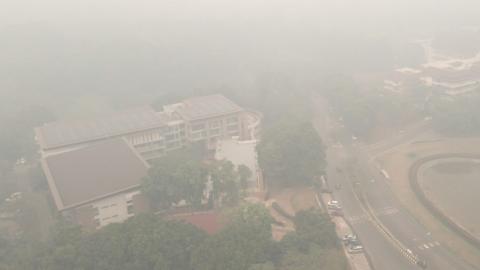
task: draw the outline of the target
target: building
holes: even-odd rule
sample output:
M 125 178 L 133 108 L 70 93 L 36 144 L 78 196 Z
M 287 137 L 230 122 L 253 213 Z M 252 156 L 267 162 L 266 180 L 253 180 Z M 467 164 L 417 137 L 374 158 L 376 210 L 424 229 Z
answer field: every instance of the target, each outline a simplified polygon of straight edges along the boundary
M 248 180 L 248 190 L 255 192 L 261 187 L 260 179 L 260 175 L 261 175 L 258 163 L 257 150 L 256 152 L 257 141 L 253 140 L 243 141 L 239 141 L 238 138 L 233 138 L 231 139 L 218 141 L 215 154 L 215 159 L 220 160 L 228 160 L 234 164 L 237 169 L 239 165 L 244 165 L 249 168 L 252 173 L 251 177 Z
M 158 113 L 149 107 L 136 108 L 92 119 L 75 121 L 60 121 L 46 124 L 35 129 L 36 137 L 43 156 L 69 151 L 81 148 L 96 142 L 113 138 L 125 138 L 144 159 L 148 161 L 163 156 L 166 152 L 180 148 L 191 142 L 204 142 L 209 149 L 214 149 L 217 140 L 234 136 L 246 137 L 246 121 L 247 114 L 243 108 L 221 95 L 212 95 L 187 99 L 181 102 L 165 106 L 163 110 Z
M 258 133 L 260 120 L 255 113 L 247 111 L 221 95 L 211 95 L 187 99 L 178 103 L 164 106 L 163 110 L 158 112 L 149 107 L 136 108 L 92 119 L 73 121 L 61 121 L 49 123 L 35 129 L 36 137 L 42 157 L 42 166 L 48 181 L 49 187 L 57 209 L 65 216 L 86 228 L 92 230 L 116 222 L 121 222 L 138 213 L 148 210 L 148 203 L 142 195 L 139 188 L 143 177 L 147 175 L 149 166 L 148 162 L 165 155 L 170 151 L 181 148 L 191 143 L 203 143 L 213 151 L 220 141 L 234 138 L 248 138 Z
M 138 213 L 148 211 L 148 205 L 139 190 L 142 178 L 146 176 L 149 166 L 128 143 L 125 139 L 117 138 L 99 142 L 77 149 L 50 155 L 42 159 L 42 166 L 46 176 L 53 199 L 57 208 L 64 216 L 90 230 L 96 229 L 114 222 L 121 222 Z

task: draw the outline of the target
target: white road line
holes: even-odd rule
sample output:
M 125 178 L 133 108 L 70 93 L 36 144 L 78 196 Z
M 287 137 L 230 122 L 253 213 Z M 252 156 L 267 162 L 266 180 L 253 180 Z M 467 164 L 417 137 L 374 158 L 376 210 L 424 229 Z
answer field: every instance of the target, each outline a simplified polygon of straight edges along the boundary
M 419 250 L 422 250 L 437 247 L 435 246 L 440 246 L 440 243 L 437 241 L 433 242 L 431 242 L 423 244 L 419 246 L 418 247 Z

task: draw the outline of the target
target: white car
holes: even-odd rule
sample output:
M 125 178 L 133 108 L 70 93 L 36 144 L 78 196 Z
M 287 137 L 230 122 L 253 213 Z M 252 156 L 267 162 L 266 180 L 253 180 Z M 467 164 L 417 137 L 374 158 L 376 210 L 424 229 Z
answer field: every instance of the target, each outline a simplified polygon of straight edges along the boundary
M 362 253 L 363 251 L 363 246 L 359 245 L 354 245 L 356 246 L 351 246 L 348 250 L 349 253 L 351 254 L 355 254 Z
M 22 193 L 20 192 L 17 192 L 13 193 L 8 197 L 4 200 L 7 202 L 13 202 L 18 200 L 22 198 Z
M 335 200 L 331 200 L 326 204 L 329 206 L 338 205 L 339 203 L 339 202 Z
M 341 207 L 338 201 L 332 200 L 327 203 L 327 208 L 336 210 L 340 210 L 341 208 Z

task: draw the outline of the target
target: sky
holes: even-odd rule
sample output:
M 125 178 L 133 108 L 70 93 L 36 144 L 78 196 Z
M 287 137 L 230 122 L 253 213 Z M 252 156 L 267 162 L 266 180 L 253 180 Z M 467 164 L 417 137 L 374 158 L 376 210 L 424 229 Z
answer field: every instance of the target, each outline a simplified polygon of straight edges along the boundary
M 381 70 L 392 65 L 392 50 L 402 49 L 411 40 L 433 36 L 437 32 L 467 26 L 480 27 L 480 1 L 474 0 L 209 0 L 0 0 L 0 97 L 4 98 L 14 91 L 16 99 L 22 92 L 26 98 L 42 98 L 47 91 L 56 96 L 60 92 L 86 92 L 99 93 L 132 89 L 145 92 L 157 90 L 214 87 L 221 85 L 237 85 L 241 87 L 253 81 L 263 73 L 274 72 L 287 73 L 293 77 L 298 75 L 318 77 L 324 70 L 361 71 Z
M 480 1 L 470 0 L 318 0 L 245 0 L 241 1 L 235 0 L 142 0 L 105 0 L 101 1 L 87 0 L 80 1 L 66 0 L 1 0 L 0 25 L 37 22 L 76 23 L 116 21 L 121 21 L 125 23 L 176 20 L 186 21 L 193 20 L 215 20 L 219 21 L 244 20 L 284 20 L 293 22 L 312 21 L 321 22 L 329 25 L 333 22 L 351 26 L 358 25 L 372 26 L 376 23 L 398 23 L 411 20 L 454 21 L 467 21 L 477 16 L 480 9 Z

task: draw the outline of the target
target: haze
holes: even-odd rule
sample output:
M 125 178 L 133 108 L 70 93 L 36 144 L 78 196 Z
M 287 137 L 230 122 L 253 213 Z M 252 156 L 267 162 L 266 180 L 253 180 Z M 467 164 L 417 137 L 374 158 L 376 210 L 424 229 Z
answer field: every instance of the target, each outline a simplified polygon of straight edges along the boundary
M 478 212 L 480 181 L 480 0 L 157 0 L 0 0 L 0 270 L 69 269 L 116 270 L 374 270 L 434 269 L 439 270 L 480 270 L 480 216 Z

